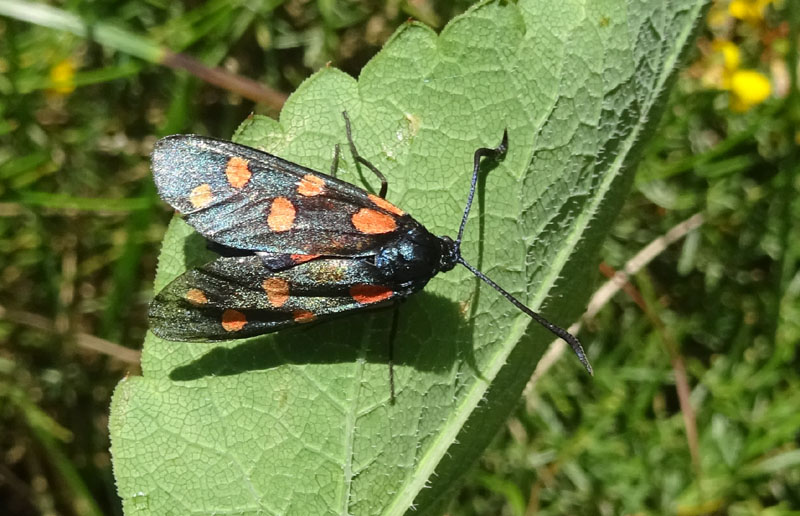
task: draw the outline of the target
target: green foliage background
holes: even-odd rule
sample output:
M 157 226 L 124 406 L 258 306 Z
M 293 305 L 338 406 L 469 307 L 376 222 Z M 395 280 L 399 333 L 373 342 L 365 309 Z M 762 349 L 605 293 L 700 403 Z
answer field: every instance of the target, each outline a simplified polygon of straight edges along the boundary
M 450 509 L 451 514 L 682 513 L 788 514 L 800 509 L 798 362 L 798 195 L 796 135 L 799 117 L 796 84 L 743 115 L 727 109 L 728 94 L 706 87 L 696 69 L 713 69 L 706 44 L 716 29 L 711 27 L 702 35 L 690 69 L 678 79 L 655 139 L 645 148 L 635 187 L 601 252 L 606 263 L 617 269 L 641 247 L 693 213 L 703 213 L 706 224 L 683 243 L 667 249 L 633 281 L 650 316 L 621 294 L 581 333 L 598 374 L 589 382 L 571 360 L 562 360 L 538 382 L 467 478 Z M 0 367 L 0 501 L 15 514 L 120 514 L 108 456 L 107 409 L 111 390 L 125 371 L 138 373 L 129 356 L 109 342 L 137 349 L 143 337 L 157 249 L 170 215 L 154 194 L 146 159 L 156 135 L 188 131 L 228 138 L 254 106 L 195 80 L 66 33 L 0 17 L 4 46 L 0 48 L 0 229 L 2 296 Z M 201 6 L 131 2 L 69 6 L 69 10 L 92 22 L 111 23 L 143 38 L 227 67 L 289 93 L 326 61 L 354 74 L 408 15 L 440 27 L 465 5 L 267 2 L 248 8 L 229 2 L 210 2 Z M 796 66 L 798 17 L 789 1 L 758 22 L 736 22 L 731 32 L 753 67 L 766 59 Z M 675 387 L 675 363 L 685 363 L 698 433 L 696 443 L 687 437 Z M 443 210 L 425 224 L 450 232 L 464 193 L 458 188 Z M 503 168 L 491 173 L 485 206 L 498 205 Z M 57 72 L 65 60 L 76 65 L 75 90 L 70 92 Z M 362 116 L 356 126 L 374 146 L 383 131 Z M 488 130 L 469 135 L 456 155 L 469 153 Z M 417 215 L 426 205 L 414 206 L 415 195 L 394 197 L 390 197 Z M 172 355 L 168 351 L 143 367 L 166 368 Z M 320 143 L 318 168 L 327 168 Z M 131 510 L 149 511 L 141 499 Z

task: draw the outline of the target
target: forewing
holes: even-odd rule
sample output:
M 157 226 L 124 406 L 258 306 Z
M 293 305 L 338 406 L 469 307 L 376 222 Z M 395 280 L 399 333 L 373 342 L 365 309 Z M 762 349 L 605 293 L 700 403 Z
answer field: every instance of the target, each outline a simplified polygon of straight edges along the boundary
M 394 239 L 403 225 L 418 224 L 390 203 L 355 186 L 258 150 L 226 141 L 191 135 L 174 135 L 157 141 L 152 157 L 152 166 L 155 182 L 161 197 L 183 215 L 188 223 L 204 236 L 215 242 L 238 249 L 284 254 L 343 256 L 362 256 L 373 252 Z
M 322 258 L 304 263 L 282 271 L 272 271 L 265 267 L 258 256 L 221 257 L 199 268 L 191 269 L 173 281 L 157 294 L 150 307 L 150 328 L 157 335 L 167 340 L 182 341 L 211 341 L 243 338 L 276 331 L 296 324 L 310 322 L 357 309 L 381 306 L 413 292 L 413 288 L 402 288 L 384 280 L 374 265 L 366 259 Z

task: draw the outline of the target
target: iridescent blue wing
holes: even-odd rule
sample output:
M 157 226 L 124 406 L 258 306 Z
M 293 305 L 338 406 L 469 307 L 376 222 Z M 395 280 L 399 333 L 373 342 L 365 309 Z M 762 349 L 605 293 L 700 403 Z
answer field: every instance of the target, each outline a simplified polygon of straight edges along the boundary
M 206 238 L 232 248 L 283 255 L 363 256 L 371 254 L 393 240 L 409 226 L 422 227 L 418 223 L 392 204 L 353 185 L 258 150 L 226 141 L 191 135 L 174 135 L 157 141 L 152 157 L 152 170 L 160 196 L 184 216 L 186 221 Z

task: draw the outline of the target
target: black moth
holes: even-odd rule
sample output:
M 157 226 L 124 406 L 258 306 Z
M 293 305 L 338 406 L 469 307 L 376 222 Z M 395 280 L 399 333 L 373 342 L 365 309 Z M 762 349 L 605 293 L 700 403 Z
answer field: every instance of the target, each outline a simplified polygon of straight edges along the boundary
M 471 188 L 456 239 L 434 236 L 416 220 L 384 199 L 388 184 L 378 169 L 358 154 L 352 139 L 349 118 L 343 112 L 349 147 L 356 161 L 368 167 L 383 183 L 377 196 L 327 174 L 320 173 L 256 149 L 226 141 L 192 135 L 173 135 L 157 141 L 152 157 L 153 175 L 161 198 L 177 210 L 193 228 L 214 244 L 223 255 L 206 265 L 185 272 L 156 295 L 149 312 L 151 330 L 158 336 L 172 341 L 209 341 L 237 339 L 263 334 L 345 312 L 394 304 L 424 287 L 433 276 L 461 264 L 545 328 L 567 342 L 590 374 L 591 368 L 580 343 L 572 334 L 542 318 L 463 259 L 459 248 L 475 192 L 482 157 L 502 158 L 507 150 L 507 131 L 498 147 L 475 150 Z M 395 317 L 390 339 L 397 326 Z M 338 160 L 338 146 L 333 171 Z

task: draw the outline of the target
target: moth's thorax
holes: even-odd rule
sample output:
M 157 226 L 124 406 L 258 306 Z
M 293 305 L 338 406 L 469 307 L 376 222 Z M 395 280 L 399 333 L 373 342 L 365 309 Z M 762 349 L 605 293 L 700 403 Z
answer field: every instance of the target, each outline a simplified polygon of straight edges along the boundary
M 408 285 L 413 284 L 421 288 L 430 278 L 443 269 L 443 260 L 446 244 L 439 238 L 433 235 L 419 224 L 408 225 L 399 237 L 380 249 L 375 258 L 375 264 L 386 277 L 391 277 L 393 281 L 398 284 Z

